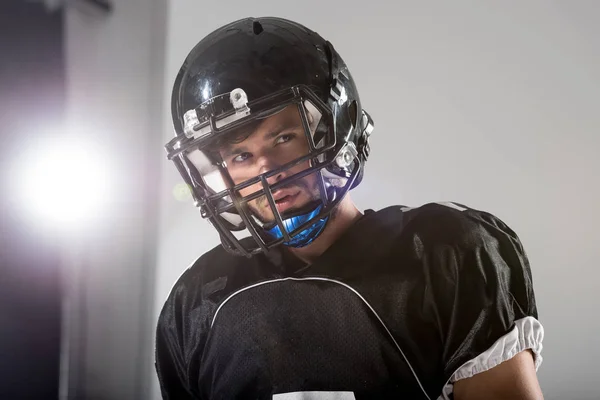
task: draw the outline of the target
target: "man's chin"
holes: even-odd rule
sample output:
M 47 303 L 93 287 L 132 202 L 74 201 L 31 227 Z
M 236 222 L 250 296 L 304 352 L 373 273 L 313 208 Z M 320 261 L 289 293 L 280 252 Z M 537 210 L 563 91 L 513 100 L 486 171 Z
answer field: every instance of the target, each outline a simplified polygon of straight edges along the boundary
M 295 205 L 287 209 L 280 213 L 283 220 L 295 217 L 309 213 L 314 210 L 317 206 L 321 204 L 319 200 L 312 200 L 304 202 L 302 205 Z M 275 218 L 273 214 L 269 212 L 269 216 L 263 215 L 258 219 L 266 225 L 275 223 Z

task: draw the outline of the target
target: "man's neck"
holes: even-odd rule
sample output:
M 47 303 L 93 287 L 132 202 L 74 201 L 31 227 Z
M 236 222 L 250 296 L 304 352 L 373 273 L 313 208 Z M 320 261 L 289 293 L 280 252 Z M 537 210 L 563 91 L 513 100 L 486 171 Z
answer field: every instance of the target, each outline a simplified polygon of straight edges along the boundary
M 306 263 L 311 264 L 322 254 L 348 229 L 363 215 L 353 203 L 349 195 L 346 196 L 331 213 L 327 224 L 324 231 L 310 245 L 300 248 L 289 248 L 290 252 Z

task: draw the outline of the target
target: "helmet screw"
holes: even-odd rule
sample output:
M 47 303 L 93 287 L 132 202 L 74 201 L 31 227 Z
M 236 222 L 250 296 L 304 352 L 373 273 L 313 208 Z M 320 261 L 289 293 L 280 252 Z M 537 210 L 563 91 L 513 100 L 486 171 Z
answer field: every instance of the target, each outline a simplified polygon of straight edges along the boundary
M 336 164 L 341 168 L 345 168 L 351 165 L 358 153 L 353 143 L 349 142 L 341 149 L 336 157 Z

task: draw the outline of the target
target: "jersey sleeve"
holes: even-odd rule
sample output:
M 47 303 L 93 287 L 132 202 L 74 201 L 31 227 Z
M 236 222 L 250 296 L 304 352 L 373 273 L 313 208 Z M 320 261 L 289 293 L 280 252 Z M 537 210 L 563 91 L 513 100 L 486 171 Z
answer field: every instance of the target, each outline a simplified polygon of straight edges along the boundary
M 181 288 L 175 287 L 164 305 L 159 317 L 156 330 L 155 355 L 155 366 L 161 390 L 162 398 L 166 400 L 177 399 L 197 399 L 192 394 L 188 382 L 184 357 L 183 345 L 181 342 L 183 325 L 181 309 L 181 305 L 179 299 Z
M 491 214 L 460 207 L 448 210 L 436 209 L 431 212 L 437 216 L 431 220 L 430 228 L 422 238 L 425 251 L 425 267 L 428 290 L 428 315 L 437 325 L 442 343 L 441 367 L 444 383 L 441 399 L 450 398 L 455 381 L 469 377 L 492 368 L 522 351 L 529 349 L 533 351 L 537 368 L 541 363 L 543 328 L 539 322 L 529 262 L 520 239 L 506 224 Z

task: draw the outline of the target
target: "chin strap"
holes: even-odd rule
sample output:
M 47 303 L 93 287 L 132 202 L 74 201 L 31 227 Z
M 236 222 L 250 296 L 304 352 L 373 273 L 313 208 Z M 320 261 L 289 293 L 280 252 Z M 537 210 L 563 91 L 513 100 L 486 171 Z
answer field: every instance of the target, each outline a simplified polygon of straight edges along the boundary
M 325 217 L 317 220 L 307 228 L 296 235 L 288 242 L 284 242 L 284 245 L 297 248 L 303 247 L 313 242 L 323 231 L 330 216 Z M 290 218 L 283 219 L 283 224 L 287 232 L 291 232 L 298 227 L 317 216 L 323 207 L 323 206 L 320 202 L 319 205 L 309 212 L 289 217 Z M 277 239 L 283 238 L 283 234 L 277 224 L 265 230 L 268 234 Z

